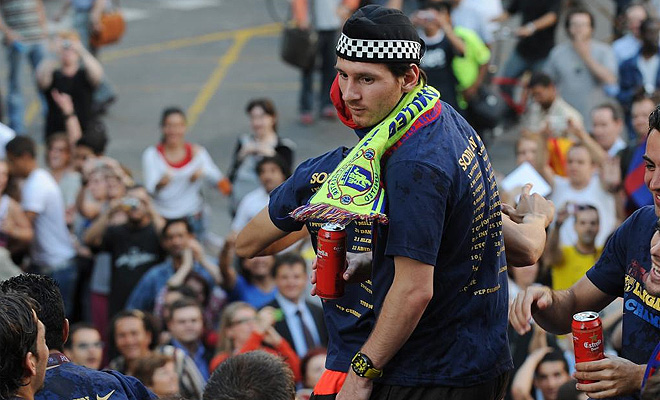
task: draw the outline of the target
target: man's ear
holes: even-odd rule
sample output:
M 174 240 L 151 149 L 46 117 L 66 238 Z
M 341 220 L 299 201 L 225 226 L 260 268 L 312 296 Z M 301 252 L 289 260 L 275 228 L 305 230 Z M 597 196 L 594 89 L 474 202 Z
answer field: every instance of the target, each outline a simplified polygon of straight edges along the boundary
M 34 376 L 36 376 L 37 370 L 37 358 L 35 354 L 31 352 L 29 352 L 25 355 L 23 369 L 24 367 L 24 377 L 30 379 Z
M 410 67 L 403 76 L 402 89 L 405 94 L 413 90 L 417 86 L 421 72 L 419 66 L 416 64 L 411 64 Z
M 70 324 L 68 319 L 65 319 L 64 321 L 62 335 L 63 335 L 62 339 L 63 341 L 62 342 L 63 344 L 67 342 L 69 336 L 70 328 Z

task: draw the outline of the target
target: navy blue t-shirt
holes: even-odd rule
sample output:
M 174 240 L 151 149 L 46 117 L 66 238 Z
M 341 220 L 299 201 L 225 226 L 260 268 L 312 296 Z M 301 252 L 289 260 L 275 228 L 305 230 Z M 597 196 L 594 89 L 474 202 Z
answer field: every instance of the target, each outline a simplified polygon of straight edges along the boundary
M 35 400 L 68 400 L 86 398 L 94 400 L 98 399 L 115 400 L 137 400 L 158 399 L 155 395 L 150 391 L 136 378 L 125 376 L 115 371 L 98 371 L 68 362 L 58 366 L 50 367 L 46 372 L 44 388 L 35 394 Z
M 379 381 L 385 384 L 407 386 L 473 386 L 495 378 L 513 367 L 507 341 L 508 305 L 507 274 L 502 232 L 501 204 L 493 170 L 484 144 L 472 128 L 453 108 L 440 101 L 433 111 L 438 117 L 430 123 L 417 129 L 413 126 L 411 135 L 388 159 L 383 170 L 387 199 L 386 213 L 389 218 L 389 225 L 378 225 L 374 244 L 373 283 L 374 310 L 378 316 L 394 277 L 394 256 L 403 256 L 434 266 L 433 285 L 434 295 L 409 339 L 384 368 L 384 375 Z
M 618 228 L 607 243 L 599 260 L 587 273 L 589 280 L 600 290 L 610 295 L 624 298 L 622 351 L 621 356 L 637 364 L 646 364 L 660 338 L 660 297 L 653 296 L 645 290 L 645 281 L 651 269 L 650 250 L 650 241 L 654 233 L 657 219 L 653 206 L 645 206 L 634 213 Z
M 329 336 L 326 368 L 331 370 L 345 372 L 349 371 L 351 359 L 366 341 L 375 321 L 373 311 L 371 281 L 357 284 L 346 284 L 344 296 L 338 299 L 323 300 L 324 316 Z M 280 229 L 287 232 L 299 231 L 304 224 L 295 220 L 287 215 L 299 206 L 306 204 L 311 197 L 321 186 L 328 176 L 349 152 L 347 148 L 339 148 L 315 158 L 303 162 L 288 180 L 271 192 L 269 206 L 269 215 L 274 224 Z M 347 251 L 354 253 L 371 252 L 372 224 L 362 221 L 357 221 L 347 226 Z M 324 222 L 313 220 L 306 222 L 313 244 L 316 249 L 316 234 Z

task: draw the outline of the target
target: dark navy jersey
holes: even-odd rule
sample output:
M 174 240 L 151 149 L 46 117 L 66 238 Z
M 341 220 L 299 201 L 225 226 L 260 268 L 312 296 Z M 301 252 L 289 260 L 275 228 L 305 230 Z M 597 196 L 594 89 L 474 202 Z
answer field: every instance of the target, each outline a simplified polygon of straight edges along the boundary
M 492 380 L 513 367 L 507 341 L 508 305 L 507 274 L 502 232 L 501 204 L 494 173 L 484 144 L 467 122 L 445 102 L 440 101 L 428 116 L 431 121 L 413 125 L 404 141 L 384 164 L 383 175 L 386 193 L 386 213 L 389 219 L 389 225 L 378 225 L 374 242 L 373 281 L 374 310 L 378 316 L 394 278 L 394 257 L 401 256 L 433 266 L 433 297 L 408 340 L 384 367 L 384 375 L 380 380 L 383 384 L 406 386 L 472 386 Z
M 49 367 L 46 372 L 44 388 L 35 394 L 35 400 L 140 400 L 157 399 L 157 396 L 150 391 L 136 378 L 125 376 L 115 371 L 108 370 L 102 371 L 93 370 L 67 361 L 61 365 Z
M 654 351 L 654 347 L 660 342 L 660 297 L 649 294 L 645 288 L 645 282 L 651 269 L 650 242 L 654 233 L 657 219 L 653 206 L 645 206 L 634 213 L 619 227 L 608 241 L 599 260 L 587 273 L 587 277 L 598 289 L 612 296 L 622 297 L 624 301 L 623 314 L 623 331 L 621 356 L 637 364 L 646 364 Z
M 352 358 L 365 342 L 374 324 L 374 319 L 371 295 L 371 281 L 346 285 L 344 297 L 337 299 L 323 301 L 325 323 L 328 328 L 329 338 L 326 368 L 335 371 L 348 372 Z M 299 206 L 306 204 L 311 197 L 321 186 L 328 176 L 348 153 L 349 149 L 338 148 L 320 156 L 303 162 L 289 179 L 271 193 L 269 205 L 269 215 L 274 224 L 283 231 L 291 232 L 301 230 L 304 223 L 293 220 L 288 214 Z M 361 220 L 350 224 L 346 227 L 347 235 L 347 251 L 354 253 L 371 252 L 372 224 Z M 314 248 L 316 248 L 317 233 L 324 222 L 317 220 L 310 220 L 306 224 L 311 236 Z

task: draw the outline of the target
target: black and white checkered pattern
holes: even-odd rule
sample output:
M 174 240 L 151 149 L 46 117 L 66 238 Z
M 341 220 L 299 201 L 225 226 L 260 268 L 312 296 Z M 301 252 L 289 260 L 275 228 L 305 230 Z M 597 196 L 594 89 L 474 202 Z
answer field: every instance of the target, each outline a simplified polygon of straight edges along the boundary
M 376 61 L 380 60 L 387 61 L 419 61 L 421 58 L 421 44 L 415 41 L 401 40 L 374 40 L 352 39 L 342 33 L 336 48 L 338 55 L 350 60 L 363 60 Z

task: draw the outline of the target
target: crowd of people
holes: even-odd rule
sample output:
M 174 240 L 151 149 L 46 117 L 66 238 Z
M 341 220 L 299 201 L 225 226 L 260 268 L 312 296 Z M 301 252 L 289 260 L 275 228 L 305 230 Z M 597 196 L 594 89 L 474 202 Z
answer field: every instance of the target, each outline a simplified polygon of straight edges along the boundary
M 160 138 L 143 151 L 141 177 L 106 152 L 109 137 L 101 117 L 116 95 L 89 41 L 106 1 L 73 1 L 75 29 L 46 44 L 46 16 L 41 0 L 0 1 L 0 24 L 10 56 L 7 123 L 0 130 L 0 398 L 101 398 L 111 392 L 125 399 L 229 399 L 253 389 L 257 399 L 264 387 L 276 399 L 466 398 L 569 400 L 589 398 L 651 398 L 660 391 L 660 375 L 652 376 L 660 356 L 660 169 L 660 4 L 653 1 L 617 1 L 611 40 L 594 39 L 596 15 L 587 2 L 551 0 L 526 1 L 474 0 L 382 1 L 388 8 L 350 0 L 292 0 L 292 14 L 298 27 L 317 31 L 321 90 L 317 102 L 313 93 L 315 69 L 301 71 L 300 122 L 311 129 L 316 117 L 336 119 L 356 132 L 357 140 L 296 165 L 296 145 L 278 134 L 278 114 L 274 102 L 266 97 L 251 99 L 244 108 L 251 129 L 221 161 L 187 138 L 186 112 L 169 106 L 153 119 L 160 126 Z M 515 132 L 515 171 L 528 171 L 515 185 L 506 185 L 479 134 L 489 125 L 482 106 L 493 93 L 493 58 L 504 21 L 520 13 L 522 24 L 513 30 L 517 44 L 497 75 L 520 83 L 522 108 L 511 107 L 505 125 Z M 317 233 L 327 221 L 344 223 L 347 234 L 346 288 L 342 298 L 319 300 L 315 295 Z M 572 314 L 586 309 L 601 312 L 607 359 L 576 365 L 570 333 Z M 23 57 L 30 61 L 44 108 L 45 162 L 40 161 L 37 143 L 25 133 L 20 77 Z M 211 212 L 229 212 L 233 220 L 217 255 L 206 246 Z M 211 210 L 202 195 L 209 187 L 229 197 L 229 210 Z M 567 40 L 554 42 L 562 28 Z M 231 165 L 221 172 L 218 161 Z

